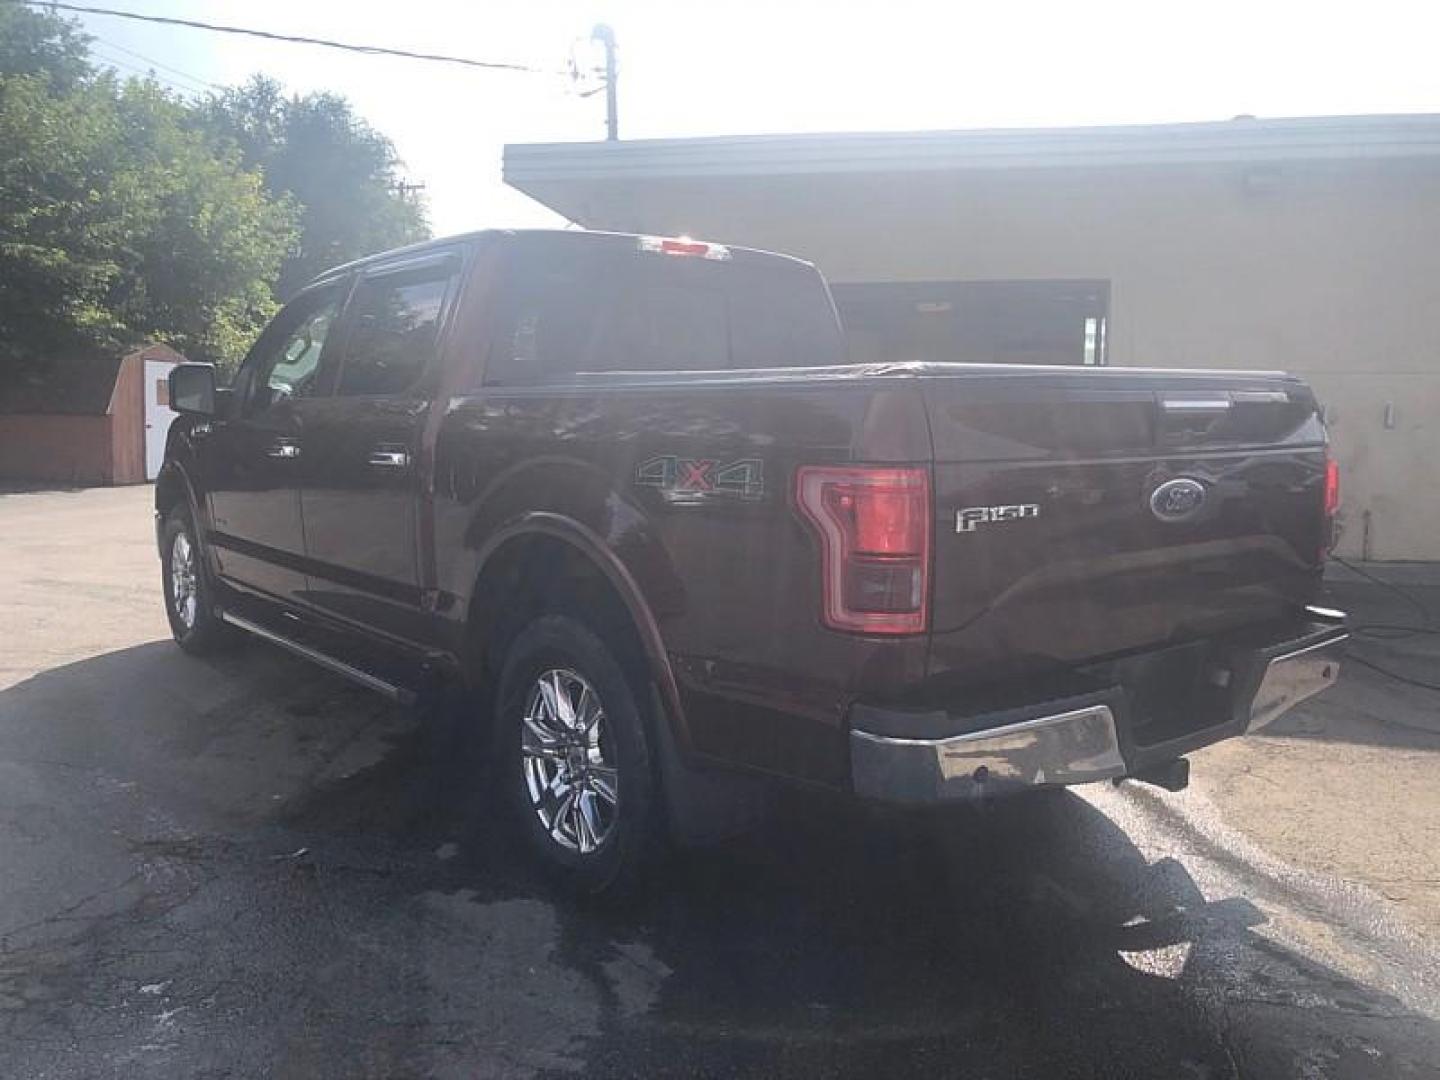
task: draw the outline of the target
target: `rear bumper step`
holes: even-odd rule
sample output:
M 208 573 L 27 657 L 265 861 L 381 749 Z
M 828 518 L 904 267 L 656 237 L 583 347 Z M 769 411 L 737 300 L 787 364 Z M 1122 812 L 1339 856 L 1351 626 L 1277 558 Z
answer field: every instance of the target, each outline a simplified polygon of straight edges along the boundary
M 1348 635 L 1342 624 L 1326 621 L 1309 622 L 1305 633 L 1244 651 L 1232 658 L 1229 674 L 1234 699 L 1215 722 L 1170 743 L 1142 747 L 1131 740 L 1124 688 L 1116 687 L 1060 702 L 1038 703 L 1027 717 L 1025 709 L 1007 709 L 990 724 L 985 716 L 953 716 L 954 734 L 935 733 L 936 713 L 917 714 L 859 706 L 852 708 L 850 739 L 852 783 L 857 796 L 902 805 L 950 802 L 1043 786 L 1061 786 L 1128 777 L 1144 779 L 1160 763 L 1174 761 L 1180 754 L 1234 736 L 1259 731 L 1293 707 L 1332 685 L 1338 676 L 1341 649 Z M 921 737 L 902 734 L 907 725 L 919 722 L 927 729 Z

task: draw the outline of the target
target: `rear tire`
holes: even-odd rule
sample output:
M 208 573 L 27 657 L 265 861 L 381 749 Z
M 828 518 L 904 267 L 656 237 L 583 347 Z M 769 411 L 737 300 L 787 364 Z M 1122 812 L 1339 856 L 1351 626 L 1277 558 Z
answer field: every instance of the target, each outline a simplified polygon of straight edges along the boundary
M 644 699 L 611 651 L 589 627 L 568 615 L 548 614 L 534 619 L 515 636 L 505 655 L 496 695 L 494 767 L 503 797 L 529 851 L 549 875 L 571 891 L 584 895 L 621 892 L 636 882 L 653 849 L 657 832 L 652 753 L 639 703 Z
M 193 519 L 187 506 L 182 503 L 170 511 L 161 534 L 162 589 L 167 617 L 174 639 L 183 650 L 193 655 L 203 655 L 217 650 L 233 639 L 228 627 L 215 614 L 214 599 Z

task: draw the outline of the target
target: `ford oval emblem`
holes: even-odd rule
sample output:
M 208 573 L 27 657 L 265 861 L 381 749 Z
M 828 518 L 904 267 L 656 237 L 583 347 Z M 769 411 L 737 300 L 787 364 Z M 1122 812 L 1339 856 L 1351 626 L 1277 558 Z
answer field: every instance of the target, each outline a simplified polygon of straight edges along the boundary
M 1186 521 L 1196 516 L 1203 507 L 1207 496 L 1206 488 L 1198 481 L 1188 478 L 1177 478 L 1163 483 L 1154 490 L 1149 499 L 1151 511 L 1157 519 L 1169 523 Z

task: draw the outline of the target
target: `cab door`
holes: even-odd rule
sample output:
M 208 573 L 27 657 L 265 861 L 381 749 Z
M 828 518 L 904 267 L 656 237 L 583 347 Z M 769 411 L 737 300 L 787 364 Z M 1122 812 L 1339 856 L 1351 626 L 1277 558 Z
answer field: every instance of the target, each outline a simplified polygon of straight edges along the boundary
M 310 603 L 328 614 L 362 628 L 421 644 L 428 639 L 428 619 L 423 611 L 418 556 L 421 439 L 432 395 L 426 373 L 434 365 L 446 316 L 458 283 L 462 262 L 457 254 L 444 253 L 374 266 L 358 280 L 343 319 L 333 394 L 317 401 L 306 418 L 304 480 L 301 500 L 305 531 Z
M 344 283 L 337 282 L 307 290 L 285 307 L 255 343 L 235 382 L 235 402 L 231 416 L 212 421 L 200 448 L 210 505 L 210 529 L 207 535 L 218 573 L 230 583 L 289 603 L 302 596 L 306 582 L 303 566 L 305 548 L 300 499 L 305 447 L 306 410 L 316 399 L 321 360 L 332 346 L 330 332 L 344 298 Z

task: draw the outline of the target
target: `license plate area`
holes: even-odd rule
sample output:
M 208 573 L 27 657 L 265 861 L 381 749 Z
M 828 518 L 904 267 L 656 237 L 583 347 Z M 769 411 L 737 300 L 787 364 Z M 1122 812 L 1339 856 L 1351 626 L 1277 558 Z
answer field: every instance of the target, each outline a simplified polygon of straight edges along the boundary
M 1115 671 L 1127 700 L 1131 742 L 1142 748 L 1170 742 L 1228 722 L 1232 717 L 1234 676 L 1214 643 L 1202 640 L 1118 662 Z

